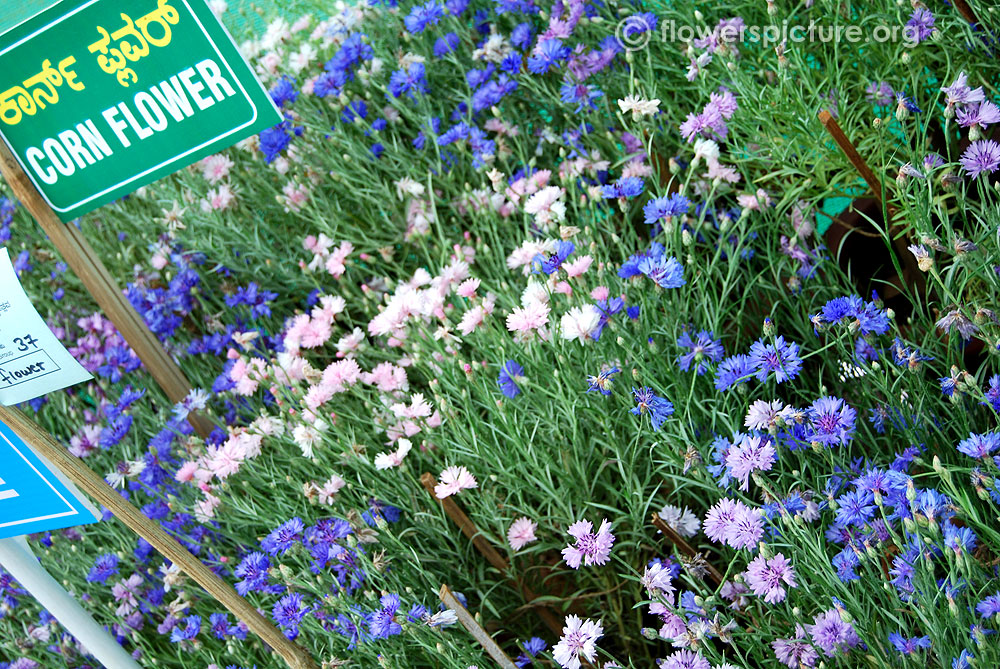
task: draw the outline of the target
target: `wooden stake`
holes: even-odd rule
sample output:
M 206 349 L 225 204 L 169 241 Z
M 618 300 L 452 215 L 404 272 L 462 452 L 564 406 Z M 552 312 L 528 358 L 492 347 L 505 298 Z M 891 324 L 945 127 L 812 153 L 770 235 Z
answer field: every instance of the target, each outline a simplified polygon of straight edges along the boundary
M 184 399 L 193 388 L 189 381 L 139 315 L 76 226 L 63 223 L 36 189 L 5 142 L 0 141 L 0 172 L 15 196 L 32 215 L 58 250 L 67 264 L 80 279 L 90 294 L 138 356 L 171 402 L 176 403 Z M 192 414 L 188 420 L 202 437 L 207 437 L 212 428 L 212 424 L 203 417 Z
M 817 114 L 820 121 L 845 155 L 867 184 L 874 195 L 885 208 L 885 221 L 890 240 L 903 267 L 903 274 L 899 279 L 911 281 L 920 291 L 924 286 L 924 278 L 912 253 L 907 249 L 907 238 L 895 221 L 898 210 L 886 201 L 887 194 L 881 181 L 864 160 L 828 110 L 824 109 Z
M 517 669 L 515 665 L 500 647 L 453 594 L 448 585 L 442 585 L 439 592 L 440 599 L 445 606 L 455 612 L 459 622 L 476 640 L 496 663 L 504 669 Z
M 302 647 L 292 642 L 253 606 L 176 540 L 124 499 L 98 475 L 73 456 L 49 434 L 18 410 L 0 406 L 0 421 L 4 422 L 41 455 L 46 458 L 82 490 L 108 509 L 134 532 L 143 538 L 196 582 L 235 616 L 242 621 L 283 659 L 291 669 L 317 669 L 317 665 Z
M 980 24 L 978 18 L 975 13 L 966 1 L 967 0 L 952 0 L 953 5 L 961 14 L 967 22 L 975 26 L 979 26 Z
M 651 517 L 652 524 L 671 542 L 684 554 L 688 557 L 694 557 L 699 554 L 693 547 L 661 518 L 658 513 L 654 512 Z M 708 575 L 718 588 L 724 582 L 724 576 L 712 565 L 706 562 Z
M 421 483 L 431 496 L 439 502 L 448 516 L 473 543 L 479 552 L 486 558 L 488 562 L 505 576 L 512 585 L 521 592 L 526 601 L 535 611 L 550 630 L 557 635 L 562 635 L 562 624 L 557 616 L 546 606 L 530 604 L 538 597 L 529 586 L 520 582 L 509 573 L 509 563 L 486 539 L 471 520 L 457 504 L 449 497 L 438 499 L 434 493 L 435 479 L 431 473 L 424 473 L 421 477 Z

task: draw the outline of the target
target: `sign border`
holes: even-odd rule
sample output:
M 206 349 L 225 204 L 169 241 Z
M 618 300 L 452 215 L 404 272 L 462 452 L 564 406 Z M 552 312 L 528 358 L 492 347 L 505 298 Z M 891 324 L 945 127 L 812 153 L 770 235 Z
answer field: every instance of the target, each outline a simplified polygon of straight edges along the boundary
M 42 474 L 31 460 L 24 455 L 2 430 L 0 430 L 0 436 L 7 445 L 20 457 L 59 498 L 64 503 L 69 507 L 70 511 L 38 517 L 7 522 L 6 523 L 0 522 L 0 529 L 8 528 L 35 522 L 39 522 L 76 515 L 82 515 L 82 510 L 71 504 L 43 473 Z
M 207 146 L 254 124 L 259 116 L 259 111 L 240 79 L 233 70 L 229 62 L 222 54 L 217 43 L 212 38 L 188 0 L 181 0 L 220 59 L 224 64 L 253 110 L 252 118 L 241 125 L 185 151 L 124 181 L 118 183 L 64 208 L 55 206 L 23 161 L 11 142 L 7 138 L 0 128 L 0 138 L 11 148 L 11 152 L 40 195 L 53 210 L 62 214 L 78 208 L 113 191 L 124 187 L 158 170 L 168 166 Z M 66 13 L 6 48 L 0 50 L 0 55 L 4 54 L 86 8 L 101 0 L 91 0 Z M 239 53 L 239 49 L 232 36 L 221 21 L 216 17 L 219 26 L 230 41 L 233 48 Z M 271 101 L 274 110 L 281 115 L 259 77 L 253 76 L 255 80 L 267 99 Z M 19 26 L 58 5 L 54 5 L 23 21 Z M 244 57 L 244 62 L 252 71 L 252 67 Z

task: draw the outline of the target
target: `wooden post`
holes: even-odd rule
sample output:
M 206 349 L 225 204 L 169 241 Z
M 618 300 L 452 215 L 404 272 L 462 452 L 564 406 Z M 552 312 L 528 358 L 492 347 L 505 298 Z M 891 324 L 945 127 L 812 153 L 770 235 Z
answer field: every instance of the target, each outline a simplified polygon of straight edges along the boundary
M 291 669 L 317 669 L 317 665 L 302 647 L 292 642 L 253 606 L 176 540 L 124 499 L 98 475 L 73 456 L 50 435 L 18 410 L 0 406 L 0 419 L 41 455 L 46 458 L 84 492 L 108 509 L 134 532 L 146 540 L 165 557 L 175 564 L 256 634 L 282 658 Z
M 974 26 L 979 26 L 980 24 L 978 18 L 973 10 L 965 0 L 952 0 L 953 5 L 961 14 L 966 21 Z
M 818 113 L 819 120 L 872 191 L 874 195 L 884 207 L 886 228 L 903 270 L 901 281 L 910 281 L 921 291 L 924 286 L 924 278 L 912 253 L 908 250 L 906 236 L 895 221 L 898 210 L 886 201 L 888 193 L 884 190 L 882 182 L 866 163 L 829 111 L 824 109 Z
M 176 403 L 184 399 L 192 389 L 191 384 L 129 301 L 81 233 L 75 226 L 63 223 L 36 189 L 5 142 L 0 139 L 0 172 L 15 196 L 32 215 L 58 250 L 67 264 L 81 280 L 88 291 L 142 361 L 146 368 L 171 402 Z M 212 424 L 203 417 L 192 414 L 188 420 L 202 437 L 207 437 L 212 428 Z
M 517 665 L 515 665 L 501 648 L 453 594 L 447 585 L 442 585 L 439 592 L 440 599 L 445 606 L 455 612 L 459 622 L 476 640 L 496 663 L 504 669 L 516 669 Z
M 431 496 L 439 502 L 449 517 L 473 543 L 479 552 L 486 558 L 488 562 L 505 576 L 513 587 L 521 591 L 528 604 L 532 607 L 550 630 L 557 635 L 562 635 L 562 624 L 552 611 L 544 605 L 536 605 L 530 604 L 538 597 L 527 584 L 521 583 L 509 573 L 509 563 L 486 539 L 471 520 L 457 504 L 450 498 L 438 499 L 434 493 L 435 479 L 431 473 L 424 473 L 421 477 L 421 483 Z
M 661 518 L 658 513 L 653 512 L 651 519 L 652 524 L 687 557 L 694 557 L 699 553 L 682 537 Z M 717 587 L 723 583 L 724 577 L 714 566 L 706 562 L 708 574 Z

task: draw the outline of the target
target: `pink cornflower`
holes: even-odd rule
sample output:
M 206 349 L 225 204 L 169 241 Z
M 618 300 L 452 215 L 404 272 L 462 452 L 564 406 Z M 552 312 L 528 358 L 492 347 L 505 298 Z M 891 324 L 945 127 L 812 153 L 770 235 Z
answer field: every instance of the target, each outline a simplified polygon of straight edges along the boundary
M 725 459 L 726 465 L 730 468 L 732 475 L 740 481 L 740 489 L 744 491 L 748 490 L 748 482 L 750 474 L 756 471 L 769 471 L 776 460 L 776 453 L 767 437 L 752 436 L 754 437 L 744 437 L 739 443 L 732 446 L 728 452 Z
M 352 358 L 346 358 L 330 364 L 323 372 L 322 385 L 329 387 L 330 390 L 335 393 L 343 392 L 349 387 L 357 383 L 361 379 L 362 373 L 358 363 Z
M 553 649 L 553 657 L 563 669 L 579 669 L 581 665 L 580 657 L 582 656 L 589 662 L 594 662 L 597 656 L 596 645 L 597 640 L 603 635 L 603 627 L 600 621 L 595 622 L 589 619 L 584 620 L 575 615 L 570 615 L 566 617 L 562 636 Z
M 592 522 L 585 520 L 577 521 L 570 526 L 567 531 L 576 541 L 575 545 L 569 545 L 562 549 L 562 554 L 567 564 L 574 569 L 578 569 L 582 562 L 588 566 L 595 564 L 602 565 L 608 561 L 615 538 L 611 531 L 611 523 L 605 518 L 596 533 L 592 533 L 593 527 Z
M 478 487 L 478 483 L 472 474 L 463 466 L 453 466 L 447 468 L 441 472 L 440 481 L 435 487 L 435 496 L 439 499 L 443 499 L 449 496 L 456 494 L 464 489 L 472 489 Z
M 230 169 L 234 166 L 234 162 L 227 156 L 223 154 L 216 154 L 205 158 L 197 164 L 201 169 L 203 176 L 212 186 L 223 180 L 229 175 Z
M 383 392 L 393 392 L 397 390 L 402 390 L 407 388 L 408 384 L 406 372 L 404 368 L 397 366 L 390 362 L 386 361 L 376 366 L 370 373 L 363 373 L 360 378 L 365 384 L 375 385 L 377 389 Z
M 524 516 L 515 520 L 511 525 L 508 531 L 507 536 L 509 544 L 515 551 L 519 550 L 529 543 L 536 541 L 535 531 L 538 524 Z
M 757 596 L 763 597 L 765 602 L 772 604 L 784 601 L 787 593 L 785 585 L 789 587 L 797 587 L 794 571 L 790 563 L 782 554 L 778 553 L 774 557 L 767 559 L 760 555 L 749 563 L 745 575 L 746 582 Z
M 522 335 L 528 335 L 534 330 L 539 330 L 547 324 L 550 310 L 548 305 L 539 301 L 530 301 L 525 307 L 515 307 L 507 317 L 506 322 L 507 329 Z

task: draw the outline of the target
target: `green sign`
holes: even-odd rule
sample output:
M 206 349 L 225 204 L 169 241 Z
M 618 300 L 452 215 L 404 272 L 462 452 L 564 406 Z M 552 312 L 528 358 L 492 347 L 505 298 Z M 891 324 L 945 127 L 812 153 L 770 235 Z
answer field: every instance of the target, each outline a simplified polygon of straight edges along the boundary
M 63 221 L 70 220 L 283 120 L 281 115 L 228 34 L 203 0 L 66 0 L 29 19 L 0 36 L 0 133 L 42 195 Z

